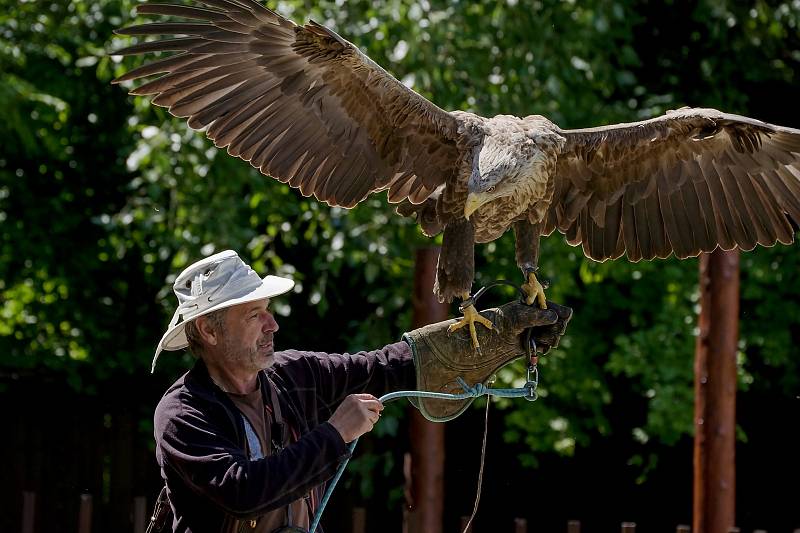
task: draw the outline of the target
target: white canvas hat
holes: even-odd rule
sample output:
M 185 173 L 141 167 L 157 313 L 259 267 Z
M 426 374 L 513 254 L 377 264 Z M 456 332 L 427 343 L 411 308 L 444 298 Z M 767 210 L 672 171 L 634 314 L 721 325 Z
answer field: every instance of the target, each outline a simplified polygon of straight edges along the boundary
M 256 272 L 240 259 L 236 251 L 226 250 L 203 259 L 187 267 L 175 280 L 173 290 L 178 300 L 178 306 L 166 331 L 159 342 L 152 364 L 151 373 L 162 350 L 173 351 L 187 347 L 188 343 L 185 331 L 185 324 L 199 317 L 220 309 L 248 302 L 280 295 L 292 289 L 294 281 L 290 279 L 272 275 L 261 278 Z

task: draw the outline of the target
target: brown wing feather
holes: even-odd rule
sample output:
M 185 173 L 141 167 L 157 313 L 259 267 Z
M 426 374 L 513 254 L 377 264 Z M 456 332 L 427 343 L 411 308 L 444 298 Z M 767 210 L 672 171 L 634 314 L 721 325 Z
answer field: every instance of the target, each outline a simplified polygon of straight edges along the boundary
M 313 22 L 301 27 L 251 0 L 203 0 L 204 8 L 183 5 L 147 4 L 138 7 L 138 13 L 184 17 L 187 21 L 149 23 L 117 31 L 127 35 L 173 35 L 177 37 L 145 42 L 114 52 L 125 55 L 171 51 L 178 53 L 138 67 L 114 81 L 131 81 L 161 73 L 158 78 L 130 91 L 134 94 L 154 94 L 153 104 L 167 107 L 173 115 L 187 118 L 191 127 L 204 130 L 217 146 L 247 161 L 265 173 L 331 205 L 351 207 L 373 192 L 391 188 L 391 201 L 423 202 L 435 189 L 453 176 L 459 159 L 457 120 L 395 79 L 351 44 L 330 30 Z
M 647 121 L 588 129 L 560 131 L 567 141 L 557 166 L 555 194 L 544 231 L 547 235 L 556 229 L 565 234 L 571 245 L 581 245 L 586 256 L 600 261 L 626 254 L 630 260 L 661 258 L 674 254 L 681 259 L 718 248 L 750 250 L 757 245 L 771 246 L 778 242 L 790 244 L 794 237 L 793 226 L 800 224 L 800 131 L 710 109 L 684 108 Z

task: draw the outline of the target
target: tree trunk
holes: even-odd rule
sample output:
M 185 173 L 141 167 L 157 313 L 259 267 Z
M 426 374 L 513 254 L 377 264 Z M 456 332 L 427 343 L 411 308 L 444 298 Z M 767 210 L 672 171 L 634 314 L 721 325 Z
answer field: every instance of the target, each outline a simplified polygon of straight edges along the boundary
M 738 335 L 739 288 L 739 252 L 718 250 L 710 254 L 702 254 L 700 258 L 700 295 L 701 309 L 695 359 L 695 417 L 693 531 L 697 533 L 727 533 L 735 523 L 735 400 L 737 379 L 736 358 Z

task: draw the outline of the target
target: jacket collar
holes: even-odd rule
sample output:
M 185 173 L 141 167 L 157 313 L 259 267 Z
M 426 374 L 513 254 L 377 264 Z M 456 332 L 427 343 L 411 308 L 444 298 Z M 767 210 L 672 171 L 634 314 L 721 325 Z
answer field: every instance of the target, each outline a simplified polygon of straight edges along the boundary
M 309 431 L 307 423 L 298 413 L 287 389 L 279 375 L 272 369 L 259 371 L 258 382 L 266 405 L 271 404 L 270 386 L 274 386 L 284 419 L 292 428 L 297 428 L 301 435 Z M 196 381 L 205 392 L 222 403 L 235 423 L 240 438 L 244 438 L 244 428 L 239 416 L 235 416 L 238 410 L 226 393 L 216 385 L 210 376 L 207 366 L 199 356 L 194 366 L 185 376 L 185 381 Z

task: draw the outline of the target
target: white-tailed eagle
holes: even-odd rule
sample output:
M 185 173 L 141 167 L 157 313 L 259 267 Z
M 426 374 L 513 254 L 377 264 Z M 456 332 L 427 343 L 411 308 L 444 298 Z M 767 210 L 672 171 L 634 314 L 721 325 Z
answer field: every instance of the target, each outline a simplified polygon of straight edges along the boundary
M 138 6 L 138 13 L 179 17 L 184 20 L 150 23 L 118 30 L 121 35 L 173 35 L 113 52 L 124 55 L 173 51 L 118 78 L 115 82 L 158 76 L 130 91 L 137 95 L 155 95 L 152 102 L 187 120 L 190 127 L 203 130 L 215 145 L 277 179 L 332 206 L 352 207 L 374 192 L 385 190 L 402 215 L 414 215 L 428 236 L 444 231 L 435 289 L 441 301 L 469 297 L 474 274 L 474 243 L 493 241 L 513 226 L 516 239 L 516 261 L 525 276 L 529 302 L 545 306 L 544 292 L 536 277 L 540 237 L 557 229 L 590 258 L 601 261 L 626 255 L 632 261 L 675 255 L 682 259 L 719 248 L 749 250 L 758 245 L 791 244 L 800 216 L 800 131 L 710 109 L 683 108 L 647 121 L 565 131 L 540 115 L 483 117 L 468 112 L 443 110 L 408 88 L 333 31 L 312 21 L 302 27 L 252 0 L 198 0 L 205 7 L 148 3 Z M 469 306 L 460 325 L 469 324 L 474 336 L 474 322 L 488 323 Z

